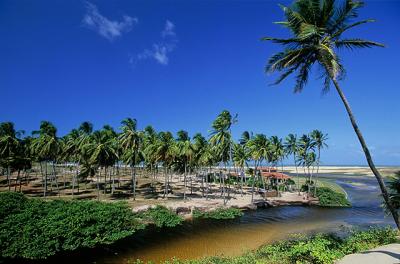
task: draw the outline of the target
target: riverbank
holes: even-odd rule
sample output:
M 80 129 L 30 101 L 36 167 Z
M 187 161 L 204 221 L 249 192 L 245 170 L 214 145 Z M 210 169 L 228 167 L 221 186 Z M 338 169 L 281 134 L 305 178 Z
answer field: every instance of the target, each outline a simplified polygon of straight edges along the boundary
M 221 208 L 235 208 L 243 210 L 255 210 L 258 208 L 263 208 L 279 206 L 294 205 L 319 205 L 319 199 L 311 196 L 307 197 L 307 192 L 281 192 L 279 197 L 268 197 L 267 199 L 263 199 L 260 195 L 256 194 L 253 202 L 251 202 L 252 194 L 245 191 L 243 195 L 237 194 L 229 198 L 225 204 L 222 198 L 209 199 L 200 197 L 194 198 L 190 198 L 186 200 L 171 200 L 157 201 L 157 203 L 136 206 L 132 205 L 132 209 L 135 213 L 147 211 L 149 208 L 153 208 L 157 206 L 163 206 L 182 216 L 186 219 L 191 219 L 193 211 L 197 210 L 205 212 L 209 212 Z
M 348 175 L 360 175 L 373 177 L 374 175 L 368 166 L 320 166 L 319 169 L 318 174 L 323 174 Z M 385 177 L 393 176 L 396 171 L 400 171 L 400 166 L 381 166 L 377 168 L 381 174 Z M 293 166 L 285 166 L 283 169 L 284 172 L 288 172 L 296 175 L 296 168 Z M 298 167 L 298 172 L 302 174 L 302 169 Z M 316 173 L 316 168 L 313 172 Z
M 343 236 L 338 236 L 334 234 L 318 234 L 311 236 L 295 235 L 286 240 L 269 245 L 265 245 L 254 251 L 250 251 L 240 256 L 232 257 L 215 256 L 196 260 L 184 260 L 174 259 L 172 261 L 166 261 L 161 263 L 168 264 L 172 263 L 177 264 L 247 264 L 253 263 L 276 264 L 307 263 L 318 263 L 322 264 L 345 263 L 383 263 L 381 262 L 346 262 L 346 255 L 365 251 L 376 247 L 393 243 L 399 243 L 398 232 L 390 228 L 372 229 L 365 231 L 352 231 Z M 131 263 L 141 264 L 148 263 L 138 260 Z M 344 261 L 336 262 L 344 257 Z

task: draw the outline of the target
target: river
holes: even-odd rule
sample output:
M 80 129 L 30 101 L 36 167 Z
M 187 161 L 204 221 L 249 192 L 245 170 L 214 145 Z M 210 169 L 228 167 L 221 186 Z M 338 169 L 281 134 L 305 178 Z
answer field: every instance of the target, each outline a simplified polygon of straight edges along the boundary
M 379 191 L 375 178 L 364 176 L 322 175 L 323 177 L 336 182 L 344 188 L 352 204 L 352 208 L 326 208 L 303 206 L 287 206 L 263 209 L 247 212 L 241 218 L 230 221 L 199 221 L 187 222 L 182 226 L 170 229 L 149 229 L 137 233 L 132 238 L 126 239 L 106 249 L 89 250 L 62 259 L 69 263 L 89 263 L 116 264 L 132 262 L 136 259 L 157 262 L 170 259 L 174 257 L 185 259 L 190 259 L 216 255 L 232 256 L 241 254 L 247 250 L 255 249 L 264 244 L 288 237 L 292 234 L 323 232 L 341 232 L 353 227 L 364 228 L 371 226 L 381 226 L 394 225 L 391 217 L 385 217 L 383 210 L 380 206 L 381 202 Z

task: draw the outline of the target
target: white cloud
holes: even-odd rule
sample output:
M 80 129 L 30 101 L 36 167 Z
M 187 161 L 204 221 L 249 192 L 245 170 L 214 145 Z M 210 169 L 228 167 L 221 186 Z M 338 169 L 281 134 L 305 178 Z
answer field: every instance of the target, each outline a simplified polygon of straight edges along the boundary
M 148 59 L 150 58 L 155 60 L 160 64 L 164 65 L 168 65 L 169 61 L 168 53 L 172 52 L 175 48 L 175 45 L 161 44 L 153 44 L 153 46 L 151 50 L 147 49 L 140 53 L 137 57 L 139 60 Z
M 153 44 L 151 49 L 145 49 L 142 53 L 138 54 L 136 59 L 132 57 L 130 59 L 131 64 L 135 63 L 137 60 L 154 59 L 158 63 L 162 65 L 168 65 L 169 61 L 169 53 L 176 49 L 176 44 L 178 41 L 176 37 L 175 29 L 175 25 L 171 21 L 167 20 L 165 24 L 164 28 L 161 33 L 163 39 L 161 42 Z
M 163 31 L 162 30 L 161 35 L 164 39 L 165 38 L 169 36 L 176 36 L 175 30 L 175 26 L 171 21 L 167 20 Z
M 138 23 L 138 19 L 135 17 L 131 17 L 126 15 L 122 17 L 122 21 L 114 21 L 107 18 L 101 14 L 98 9 L 94 4 L 87 2 L 87 12 L 83 19 L 83 24 L 89 28 L 95 31 L 102 36 L 107 39 L 111 41 L 115 38 L 121 36 L 123 32 L 128 32 L 132 29 L 134 25 Z

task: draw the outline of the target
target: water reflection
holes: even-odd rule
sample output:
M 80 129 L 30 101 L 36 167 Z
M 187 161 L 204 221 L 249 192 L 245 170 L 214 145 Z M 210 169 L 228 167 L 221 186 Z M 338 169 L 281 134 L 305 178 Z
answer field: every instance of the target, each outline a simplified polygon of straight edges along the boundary
M 340 231 L 345 228 L 356 227 L 364 228 L 373 225 L 385 225 L 392 224 L 392 220 L 388 217 L 385 218 L 383 210 L 380 206 L 381 201 L 375 179 L 363 176 L 356 176 L 352 177 L 340 175 L 325 176 L 341 185 L 345 189 L 352 204 L 352 208 L 333 209 L 313 207 L 291 206 L 271 208 L 249 212 L 239 219 L 231 221 L 197 221 L 186 223 L 181 227 L 173 229 L 150 229 L 140 232 L 133 237 L 120 242 L 106 250 L 87 253 L 75 256 L 79 261 L 68 261 L 77 263 L 83 261 L 83 263 L 93 262 L 100 263 L 126 263 L 139 258 L 145 261 L 149 260 L 157 262 L 175 257 L 191 259 L 215 255 L 224 255 L 229 256 L 241 254 L 247 250 L 255 249 L 263 244 L 287 237 L 295 233 L 310 233 L 324 231 Z M 71 256 L 63 260 L 70 260 Z

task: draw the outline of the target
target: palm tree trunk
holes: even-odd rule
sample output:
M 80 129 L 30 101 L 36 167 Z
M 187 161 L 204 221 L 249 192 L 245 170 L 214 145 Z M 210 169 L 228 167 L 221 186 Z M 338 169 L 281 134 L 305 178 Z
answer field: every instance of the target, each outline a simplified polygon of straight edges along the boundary
M 240 172 L 241 176 L 240 174 L 241 178 L 241 183 L 240 187 L 241 191 L 241 197 L 243 197 L 243 178 L 245 174 L 244 171 L 244 167 L 240 168 L 243 170 Z
M 187 170 L 187 166 L 185 161 L 184 168 L 184 195 L 183 197 L 185 201 L 186 198 L 186 184 Z
M 101 167 L 98 168 L 97 179 L 97 183 L 96 181 L 97 185 L 96 183 L 97 187 L 97 200 L 101 199 L 100 198 L 100 185 L 101 173 L 101 169 L 102 171 Z
M 104 169 L 104 182 L 103 193 L 106 194 L 107 190 L 107 166 L 105 166 Z
M 193 192 L 193 175 L 191 170 L 189 167 L 190 182 L 190 193 L 192 196 Z
M 376 178 L 382 193 L 382 195 L 388 208 L 392 215 L 398 229 L 400 230 L 400 226 L 398 213 L 391 202 L 390 197 L 383 179 L 381 175 L 375 166 L 368 148 L 361 132 L 358 126 L 349 104 L 336 79 L 331 77 L 335 87 L 345 107 L 352 125 L 362 147 L 369 166 Z
M 253 174 L 252 190 L 251 202 L 253 203 L 254 199 L 255 184 L 256 178 L 257 168 L 257 164 L 255 160 L 255 166 Z
M 132 182 L 133 186 L 132 184 L 133 188 L 133 200 L 137 199 L 136 198 L 136 169 L 134 164 L 131 165 L 132 171 Z
M 46 197 L 47 187 L 47 161 L 45 162 L 45 166 L 44 181 L 44 197 Z
M 300 195 L 300 180 L 299 176 L 298 171 L 296 160 L 296 156 L 295 152 L 293 152 L 293 156 L 294 162 L 296 173 L 297 181 L 298 195 Z
M 10 177 L 11 179 L 10 166 L 8 166 L 7 171 L 7 177 L 8 191 L 10 191 L 11 185 L 11 184 L 10 181 L 11 183 Z
M 59 195 L 60 194 L 58 182 L 57 177 L 55 165 L 54 161 L 53 160 L 52 165 L 53 175 L 57 190 L 57 194 Z
M 317 170 L 315 175 L 314 176 L 315 181 L 314 186 L 314 197 L 316 197 L 317 185 L 317 180 L 320 164 L 320 147 L 318 147 L 318 151 L 317 166 Z
M 164 164 L 164 171 L 165 183 L 164 194 L 163 198 L 164 198 L 168 195 L 167 191 L 168 193 L 168 185 L 167 180 L 168 176 L 167 172 L 167 168 Z
M 78 170 L 76 168 L 75 175 L 72 176 L 72 198 L 74 198 L 75 186 L 76 179 L 78 174 Z
M 16 178 L 14 191 L 15 193 L 17 188 L 18 182 L 19 180 L 20 184 L 19 184 L 21 187 L 20 174 L 20 169 L 18 169 L 17 178 Z

